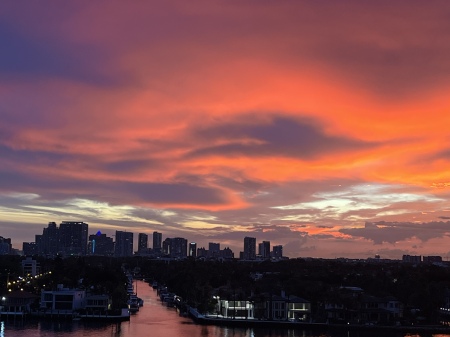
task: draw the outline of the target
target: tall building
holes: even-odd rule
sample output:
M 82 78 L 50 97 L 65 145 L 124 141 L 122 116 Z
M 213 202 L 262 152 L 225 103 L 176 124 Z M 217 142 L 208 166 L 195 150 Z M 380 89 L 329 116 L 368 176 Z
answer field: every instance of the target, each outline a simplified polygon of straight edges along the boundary
M 115 250 L 115 256 L 118 257 L 124 257 L 133 256 L 133 233 L 131 232 L 120 231 L 116 231 Z
M 210 242 L 209 243 L 208 257 L 219 257 L 220 251 L 220 243 L 216 243 Z
M 234 258 L 234 254 L 232 250 L 228 247 L 227 247 L 222 250 L 221 254 L 224 259 L 232 259 Z
M 38 253 L 37 248 L 37 246 L 35 242 L 23 242 L 22 248 L 24 256 L 32 256 L 37 254 Z
M 189 254 L 187 254 L 191 257 L 195 257 L 193 258 L 197 257 L 197 244 L 195 242 L 191 242 L 189 245 Z
M 262 258 L 267 259 L 271 258 L 270 257 L 270 241 L 263 241 L 263 242 L 259 244 L 259 254 Z
M 138 236 L 138 253 L 147 253 L 148 251 L 148 235 L 144 233 L 139 233 Z
M 245 237 L 244 240 L 244 249 L 243 256 L 244 260 L 252 260 L 256 259 L 256 238 L 250 237 Z
M 187 256 L 188 249 L 187 240 L 183 238 L 177 238 L 179 237 L 175 238 L 166 238 L 163 243 L 163 250 L 164 254 L 169 256 L 172 258 L 186 258 Z
M 36 254 L 41 255 L 43 255 L 43 235 L 36 234 L 35 237 L 36 250 Z
M 55 222 L 49 222 L 47 228 L 44 228 L 42 234 L 39 239 L 36 235 L 36 241 L 38 244 L 38 254 L 43 256 L 50 257 L 55 257 L 59 252 L 59 229 Z
M 60 224 L 59 231 L 59 239 L 60 249 L 64 255 L 68 256 L 71 255 L 87 255 L 88 233 L 88 224 L 83 222 L 64 221 Z
M 9 238 L 5 238 L 1 236 L 0 237 L 0 255 L 6 255 L 11 254 L 12 248 L 11 239 Z
M 160 253 L 162 248 L 162 233 L 156 232 L 157 231 L 153 232 L 153 249 L 156 253 Z
M 114 243 L 112 238 L 107 236 L 106 234 L 102 234 L 99 230 L 95 235 L 90 235 L 89 238 L 89 247 L 88 254 L 90 255 L 109 256 L 113 256 L 114 254 Z
M 207 250 L 203 247 L 197 249 L 197 257 L 200 258 L 206 258 L 207 256 Z
M 183 258 L 187 257 L 187 241 L 186 239 L 177 237 L 178 238 L 173 238 L 171 242 L 171 251 L 170 256 L 176 258 Z
M 277 246 L 273 246 L 273 251 L 272 256 L 275 258 L 282 258 L 283 256 L 283 249 L 282 245 L 275 245 Z

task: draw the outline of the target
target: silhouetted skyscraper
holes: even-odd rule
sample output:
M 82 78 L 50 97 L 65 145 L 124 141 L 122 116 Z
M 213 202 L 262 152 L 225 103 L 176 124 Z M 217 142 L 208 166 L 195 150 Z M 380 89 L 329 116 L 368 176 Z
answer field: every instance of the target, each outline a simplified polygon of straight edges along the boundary
M 171 242 L 171 249 L 170 256 L 173 257 L 183 258 L 187 257 L 187 240 L 183 238 L 180 238 L 176 237 L 178 238 L 173 238 Z
M 259 244 L 259 255 L 263 258 L 267 259 L 270 258 L 270 241 L 263 241 L 263 242 Z
M 55 222 L 49 222 L 47 228 L 43 228 L 43 233 L 40 237 L 40 241 L 38 244 L 38 254 L 44 256 L 51 257 L 55 257 L 59 252 L 59 229 Z M 38 240 L 38 236 L 36 236 L 36 240 Z
M 87 255 L 88 231 L 88 224 L 83 222 L 78 222 L 64 221 L 60 224 L 59 231 L 59 236 L 60 250 L 66 255 Z
M 168 255 L 173 258 L 183 258 L 187 257 L 187 240 L 183 238 L 166 238 L 163 243 L 163 251 L 165 255 Z
M 153 232 L 153 250 L 158 253 L 160 253 L 162 248 L 162 234 L 158 232 L 154 231 L 156 232 Z
M 282 258 L 283 256 L 283 249 L 282 245 L 275 245 L 277 246 L 273 246 L 273 257 L 278 258 Z
M 1 236 L 0 237 L 0 255 L 7 255 L 11 253 L 12 248 L 11 239 L 9 238 L 5 238 Z
M 89 255 L 109 256 L 113 256 L 114 254 L 114 243 L 112 238 L 107 236 L 106 234 L 102 234 L 99 230 L 95 235 L 90 235 L 89 238 Z
M 115 250 L 115 256 L 118 257 L 122 257 L 133 256 L 133 232 L 116 231 Z
M 147 253 L 148 251 L 148 235 L 144 233 L 139 233 L 138 238 L 138 253 Z
M 244 249 L 243 256 L 244 260 L 252 260 L 256 259 L 256 238 L 250 237 L 245 237 L 244 240 Z
M 32 256 L 37 254 L 37 246 L 35 242 L 23 242 L 22 248 L 24 256 Z
M 191 242 L 189 245 L 189 254 L 187 254 L 191 257 L 194 257 L 194 259 L 197 255 L 197 244 L 195 242 Z
M 210 242 L 209 243 L 208 257 L 219 257 L 220 251 L 220 243 L 216 243 Z

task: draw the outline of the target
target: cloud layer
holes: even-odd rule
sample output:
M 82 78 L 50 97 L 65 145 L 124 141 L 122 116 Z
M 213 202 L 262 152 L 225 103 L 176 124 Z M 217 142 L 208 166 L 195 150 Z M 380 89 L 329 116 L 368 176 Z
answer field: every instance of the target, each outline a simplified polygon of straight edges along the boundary
M 35 237 L 49 221 L 81 220 L 112 234 L 117 228 L 150 233 L 156 229 L 166 236 L 183 236 L 204 246 L 213 240 L 240 252 L 246 234 L 284 246 L 289 256 L 360 257 L 381 252 L 391 257 L 400 252 L 447 255 L 448 249 L 447 222 L 450 215 L 448 173 L 450 141 L 446 127 L 450 123 L 448 92 L 450 86 L 449 5 L 446 1 L 410 1 L 366 3 L 355 1 L 311 3 L 293 1 L 273 2 L 184 2 L 99 4 L 87 1 L 53 4 L 47 8 L 35 3 L 25 7 L 12 2 L 0 4 L 0 38 L 4 46 L 0 59 L 0 220 L 5 236 L 13 238 L 16 248 Z

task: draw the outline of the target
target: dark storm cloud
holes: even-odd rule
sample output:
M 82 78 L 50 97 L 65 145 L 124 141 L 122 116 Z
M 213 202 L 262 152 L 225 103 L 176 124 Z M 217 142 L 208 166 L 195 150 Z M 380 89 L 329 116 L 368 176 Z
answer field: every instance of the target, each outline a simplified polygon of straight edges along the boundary
M 316 125 L 309 121 L 299 121 L 295 119 L 287 117 L 273 117 L 270 123 L 256 122 L 253 124 L 234 122 L 209 127 L 208 129 L 198 130 L 196 135 L 206 142 L 211 142 L 217 140 L 226 140 L 228 144 L 204 147 L 191 152 L 190 156 L 224 155 L 224 156 L 233 155 L 256 157 L 261 156 L 285 156 L 309 159 L 325 153 L 348 150 L 354 150 L 366 148 L 373 146 L 373 144 L 347 138 L 327 135 Z
M 399 222 L 382 222 L 366 222 L 365 227 L 363 228 L 344 228 L 339 230 L 339 232 L 355 237 L 361 237 L 371 241 L 375 244 L 389 243 L 393 244 L 397 242 L 415 237 L 424 242 L 434 238 L 440 238 L 448 235 L 450 231 L 450 222 L 433 222 L 423 223 Z

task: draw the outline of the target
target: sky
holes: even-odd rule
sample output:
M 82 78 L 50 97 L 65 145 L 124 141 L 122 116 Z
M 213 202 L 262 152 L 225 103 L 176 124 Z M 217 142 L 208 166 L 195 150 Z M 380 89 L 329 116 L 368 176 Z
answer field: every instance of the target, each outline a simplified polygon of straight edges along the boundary
M 379 254 L 383 258 L 401 258 L 402 254 L 450 256 L 450 133 L 450 1 L 300 1 L 296 0 L 226 1 L 50 1 L 2 2 L 0 10 L 0 236 L 12 238 L 13 246 L 20 249 L 23 241 L 32 241 L 50 221 L 86 221 L 91 235 L 100 230 L 110 236 L 119 230 L 150 234 L 155 230 L 167 237 L 184 237 L 204 247 L 215 241 L 239 254 L 245 235 L 271 241 L 271 245 L 283 245 L 284 254 L 291 257 L 366 258 Z

